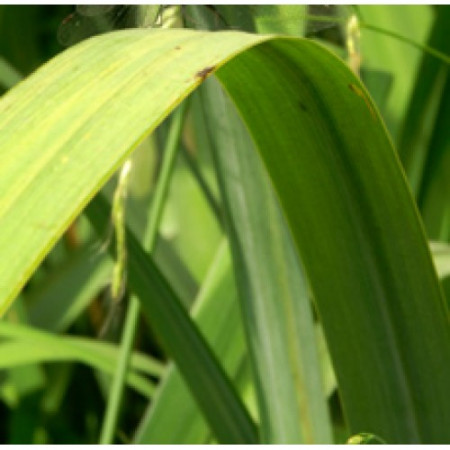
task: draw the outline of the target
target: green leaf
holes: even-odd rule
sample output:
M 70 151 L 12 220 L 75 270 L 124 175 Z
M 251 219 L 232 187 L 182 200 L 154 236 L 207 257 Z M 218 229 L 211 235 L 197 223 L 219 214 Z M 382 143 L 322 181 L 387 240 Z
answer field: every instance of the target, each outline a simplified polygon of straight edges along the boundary
M 418 199 L 423 198 L 429 186 L 435 178 L 436 169 L 441 165 L 445 147 L 445 142 L 448 142 L 448 132 L 442 123 L 448 123 L 448 113 L 441 118 L 442 125 L 435 121 L 439 114 L 439 109 L 444 110 L 448 104 L 449 94 L 445 92 L 448 81 L 448 67 L 431 55 L 424 52 L 415 81 L 415 88 L 410 99 L 399 142 L 399 152 L 413 192 Z M 435 18 L 427 44 L 446 54 L 450 54 L 450 45 L 448 37 L 448 25 L 450 18 L 450 6 L 441 6 L 437 9 Z
M 317 44 L 302 39 L 261 37 L 236 32 L 208 33 L 174 30 L 128 30 L 94 38 L 63 53 L 4 96 L 0 102 L 0 250 L 0 303 L 4 311 L 58 237 L 140 140 L 158 124 L 166 114 L 218 66 L 224 64 L 216 73 L 239 108 L 266 166 L 308 276 L 334 364 L 343 405 L 352 433 L 362 430 L 382 436 L 391 443 L 442 443 L 450 441 L 450 384 L 450 338 L 448 316 L 417 212 L 386 131 L 367 92 L 347 67 Z M 130 282 L 137 291 L 158 332 L 172 353 L 219 439 L 225 442 L 256 442 L 253 426 L 201 338 L 161 274 L 134 240 L 130 239 Z M 193 367 L 192 361 L 202 361 L 201 366 Z M 103 227 L 109 218 L 104 210 Z
M 288 443 L 331 443 L 332 439 L 325 395 L 322 388 L 318 353 L 316 345 L 309 290 L 288 228 L 284 220 L 266 172 L 260 161 L 246 130 L 232 105 L 214 80 L 207 80 L 203 93 L 206 130 L 218 130 L 211 137 L 223 199 L 238 285 L 254 371 L 255 382 L 258 398 L 262 442 L 275 444 Z
M 236 103 L 259 149 L 286 215 L 313 290 L 333 361 L 345 413 L 352 432 L 363 429 L 381 435 L 391 443 L 423 442 L 447 442 L 450 437 L 450 408 L 446 400 L 448 390 L 450 345 L 447 313 L 418 214 L 391 144 L 374 106 L 364 88 L 347 69 L 333 57 L 308 41 L 274 40 L 236 57 L 217 73 Z M 265 73 L 256 83 L 249 83 L 253 73 Z
M 219 36 L 184 30 L 128 30 L 90 39 L 62 53 L 4 96 L 1 101 L 0 141 L 1 147 L 0 189 L 2 196 L 0 207 L 0 246 L 2 253 L 0 264 L 0 312 L 4 312 L 44 256 L 75 217 L 137 144 L 160 123 L 163 118 L 208 75 L 208 71 L 240 50 L 262 41 L 261 37 L 232 32 L 225 41 Z M 123 108 L 130 108 L 128 119 L 123 121 Z M 212 53 L 208 50 L 215 41 L 218 53 Z M 184 67 L 182 75 L 179 67 Z
M 448 124 L 450 120 L 450 78 L 448 71 L 436 120 L 429 146 L 430 150 L 429 157 L 424 168 L 424 185 L 418 200 L 420 209 L 422 213 L 428 234 L 432 238 L 449 241 L 450 239 L 450 212 L 448 202 L 444 201 L 450 194 L 448 180 L 450 172 L 450 136 Z
M 156 333 L 171 354 L 208 422 L 218 439 L 226 443 L 257 443 L 256 431 L 252 422 L 223 369 L 218 363 L 197 327 L 190 319 L 187 312 L 160 271 L 132 234 L 127 230 L 129 284 L 141 302 L 144 313 L 151 322 Z M 86 211 L 89 218 L 97 231 L 101 232 L 107 224 L 109 215 L 108 202 L 99 194 L 89 205 Z
M 222 242 L 218 249 L 214 260 L 203 283 L 192 310 L 192 316 L 205 336 L 231 378 L 236 378 L 240 364 L 245 353 L 245 343 L 233 275 L 229 250 L 226 242 Z M 202 416 L 194 400 L 175 365 L 171 363 L 167 368 L 163 379 L 138 428 L 134 442 L 140 444 L 170 444 L 174 442 L 178 444 L 204 444 L 211 435 L 211 431 Z
M 75 319 L 88 305 L 99 291 L 109 283 L 112 271 L 112 262 L 109 257 L 102 253 L 99 249 L 83 248 L 72 255 L 68 261 L 54 270 L 51 276 L 27 297 L 29 322 L 34 326 L 48 330 L 60 332 L 68 328 Z
M 387 34 L 377 30 L 362 28 L 361 33 L 361 54 L 364 65 L 373 69 L 389 69 L 393 76 L 392 87 L 386 104 L 384 117 L 395 142 L 398 135 L 400 126 L 403 122 L 405 112 L 407 108 L 407 103 L 414 88 L 416 69 L 420 62 L 421 52 L 415 48 L 391 37 Z M 361 16 L 361 21 L 372 27 L 380 27 L 384 30 L 393 30 L 404 37 L 408 37 L 419 44 L 425 42 L 432 22 L 433 12 L 430 5 L 391 5 L 387 8 L 383 5 L 358 5 Z
M 118 351 L 113 345 L 79 338 L 57 336 L 22 325 L 14 324 L 2 321 L 0 325 L 0 335 L 11 339 L 0 344 L 0 368 L 8 368 L 37 362 L 64 361 L 78 361 L 110 374 L 114 372 Z M 161 372 L 161 366 L 155 361 L 146 356 L 134 354 L 130 367 L 131 371 L 127 377 L 127 383 L 147 397 L 151 396 L 153 392 L 153 383 L 135 372 L 139 370 L 157 377 Z

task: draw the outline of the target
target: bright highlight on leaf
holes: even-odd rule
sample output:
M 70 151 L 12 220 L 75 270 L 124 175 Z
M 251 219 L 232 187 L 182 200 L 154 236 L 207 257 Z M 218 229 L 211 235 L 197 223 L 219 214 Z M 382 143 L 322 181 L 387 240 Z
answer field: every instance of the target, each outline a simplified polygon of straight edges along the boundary
M 347 444 L 354 445 L 374 445 L 387 444 L 382 439 L 377 436 L 373 434 L 367 433 L 359 433 L 359 434 L 352 436 L 348 439 Z

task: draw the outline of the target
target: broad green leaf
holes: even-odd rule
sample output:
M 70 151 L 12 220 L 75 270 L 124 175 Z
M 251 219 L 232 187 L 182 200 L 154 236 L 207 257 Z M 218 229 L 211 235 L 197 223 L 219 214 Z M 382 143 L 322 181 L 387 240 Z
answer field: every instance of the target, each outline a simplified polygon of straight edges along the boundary
M 266 173 L 257 155 L 246 130 L 232 105 L 214 80 L 208 80 L 200 90 L 203 102 L 204 120 L 197 124 L 197 134 L 201 134 L 204 129 L 216 131 L 209 134 L 224 205 L 242 308 L 244 316 L 258 397 L 261 437 L 263 443 L 326 443 L 332 440 L 325 393 L 322 389 L 319 361 L 316 346 L 309 290 L 291 236 L 281 213 Z M 296 13 L 304 12 L 306 8 L 290 5 L 285 7 L 269 6 L 260 17 L 268 25 L 277 25 L 269 19 L 294 17 Z M 198 23 L 202 17 L 195 17 Z
M 2 251 L 0 266 L 0 313 L 4 311 L 42 259 L 64 230 L 142 138 L 158 125 L 168 112 L 202 81 L 216 65 L 249 46 L 261 42 L 265 38 L 237 33 L 228 33 L 225 40 L 218 34 L 211 36 L 186 30 L 128 30 L 90 39 L 64 52 L 5 95 L 0 104 L 1 117 L 0 130 L 1 155 L 0 188 L 2 195 L 0 206 L 0 247 Z M 123 108 L 129 109 L 127 121 L 122 120 Z M 216 50 L 212 54 L 208 48 L 216 41 Z M 25 125 L 28 133 L 22 133 Z M 16 246 L 19 239 L 22 245 Z
M 224 64 L 216 73 L 239 108 L 266 166 L 299 251 L 314 294 L 336 372 L 344 410 L 353 434 L 362 430 L 382 436 L 390 443 L 411 442 L 442 443 L 450 440 L 450 413 L 449 398 L 450 360 L 448 317 L 419 219 L 402 172 L 382 123 L 364 87 L 341 62 L 315 43 L 297 39 L 260 37 L 234 32 L 216 33 L 135 30 L 112 33 L 86 42 L 67 51 L 8 93 L 0 102 L 0 188 L 3 194 L 0 206 L 0 301 L 4 310 L 69 223 L 143 137 L 152 130 L 171 109 L 219 65 Z M 215 413 L 207 416 L 221 442 L 256 442 L 253 428 L 209 351 L 165 281 L 133 239 L 128 243 L 137 256 L 130 258 L 130 283 L 134 285 L 156 328 L 174 356 L 203 410 Z M 204 359 L 202 380 L 188 364 Z M 148 293 L 156 290 L 163 296 L 149 299 Z
M 258 395 L 262 442 L 275 444 L 304 443 L 331 443 L 332 439 L 325 394 L 322 389 L 319 361 L 315 338 L 309 291 L 290 233 L 282 216 L 267 175 L 247 133 L 233 106 L 225 97 L 215 80 L 207 80 L 203 90 L 206 129 L 217 130 L 211 137 L 223 199 L 239 291 L 254 370 L 255 384 Z
M 2 100 L 0 110 L 9 111 L 0 127 L 2 146 L 0 188 L 5 194 L 0 205 L 0 246 L 3 255 L 14 255 L 13 262 L 8 264 L 1 258 L 0 303 L 4 311 L 48 250 L 82 208 L 126 157 L 153 128 L 218 65 L 236 53 L 267 38 L 236 33 L 227 33 L 228 38 L 184 30 L 128 30 L 94 38 L 69 49 L 8 93 Z M 158 286 L 163 295 L 173 302 L 152 302 L 151 317 L 194 391 L 203 409 L 209 411 L 208 417 L 218 438 L 224 442 L 256 442 L 254 427 L 209 350 L 177 301 L 170 287 L 156 270 L 152 281 L 145 272 L 146 259 L 141 250 L 135 273 L 130 269 L 130 278 L 146 275 L 145 283 L 141 284 L 140 299 L 148 299 L 148 293 Z M 23 127 L 24 121 L 29 120 L 27 136 L 17 133 Z M 193 369 L 197 366 L 204 368 L 205 379 Z M 27 244 L 18 249 L 16 238 Z M 128 109 L 127 120 L 123 121 L 123 108 Z M 19 223 L 24 224 L 20 233 L 17 227 Z M 209 50 L 214 41 L 215 51 Z
M 217 74 L 236 103 L 259 149 L 286 215 L 299 250 L 315 297 L 334 365 L 344 409 L 352 432 L 366 430 L 385 437 L 388 442 L 447 442 L 449 437 L 450 408 L 443 399 L 447 395 L 450 370 L 443 355 L 450 355 L 448 317 L 418 214 L 391 144 L 374 106 L 365 90 L 348 70 L 326 52 L 315 53 L 317 47 L 303 41 L 283 40 L 256 47 L 230 61 Z M 245 82 L 252 73 L 266 74 L 253 84 Z

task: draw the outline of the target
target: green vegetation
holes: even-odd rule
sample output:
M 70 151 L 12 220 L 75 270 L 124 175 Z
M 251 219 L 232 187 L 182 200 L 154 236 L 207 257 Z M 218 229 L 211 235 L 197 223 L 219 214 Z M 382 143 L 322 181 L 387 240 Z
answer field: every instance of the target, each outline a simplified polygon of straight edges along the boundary
M 1 443 L 165 443 L 180 444 L 227 443 L 350 443 L 450 443 L 450 332 L 447 300 L 450 248 L 448 171 L 450 98 L 448 77 L 450 7 L 412 6 L 309 7 L 275 5 L 271 6 L 113 7 L 81 6 L 71 16 L 69 7 L 0 6 L 1 40 L 0 82 L 5 92 L 0 101 L 0 254 L 0 408 L 3 414 Z

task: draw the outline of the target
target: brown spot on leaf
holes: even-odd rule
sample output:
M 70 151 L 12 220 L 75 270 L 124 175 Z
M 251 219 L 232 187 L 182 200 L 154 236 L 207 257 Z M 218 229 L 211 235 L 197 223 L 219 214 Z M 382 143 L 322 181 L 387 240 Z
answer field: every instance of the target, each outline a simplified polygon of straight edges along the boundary
M 197 72 L 195 76 L 197 77 L 195 78 L 200 78 L 203 82 L 212 71 L 214 71 L 216 66 L 208 66 L 203 69 Z

